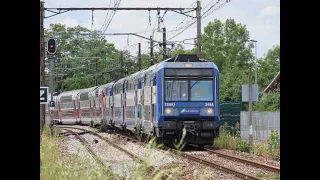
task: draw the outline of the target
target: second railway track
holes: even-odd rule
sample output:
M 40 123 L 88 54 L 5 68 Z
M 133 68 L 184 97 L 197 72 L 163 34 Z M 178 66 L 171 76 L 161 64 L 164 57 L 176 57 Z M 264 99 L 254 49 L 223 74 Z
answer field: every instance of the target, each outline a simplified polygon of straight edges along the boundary
M 169 150 L 169 152 L 175 155 L 203 164 L 207 165 L 208 166 L 234 175 L 243 179 L 246 179 L 259 180 L 260 178 L 245 173 L 219 164 L 217 163 L 208 161 L 197 157 L 193 155 L 189 155 L 189 154 L 172 149 L 163 149 L 165 150 Z M 269 170 L 275 172 L 280 172 L 279 168 L 261 164 L 248 160 L 231 156 L 219 153 L 214 153 L 216 152 L 207 149 L 208 152 L 217 154 L 219 156 L 226 159 L 233 160 L 250 165 L 255 167 L 264 169 Z M 84 130 L 101 137 L 105 139 L 105 138 L 95 132 L 80 128 L 74 127 L 70 127 L 75 129 Z M 132 139 L 132 137 L 127 137 L 128 139 Z M 124 136 L 123 133 L 122 136 Z
M 210 153 L 215 154 L 221 157 L 232 160 L 247 164 L 255 167 L 265 169 L 269 171 L 274 171 L 272 172 L 280 173 L 280 169 L 279 167 L 271 166 L 264 164 L 263 164 L 249 160 L 233 156 L 229 155 L 214 151 L 215 150 L 205 149 L 206 151 Z
M 72 127 L 67 127 L 63 126 L 59 128 L 61 128 L 64 130 L 68 131 L 70 133 L 75 134 L 78 139 L 85 144 L 85 145 L 88 150 L 95 158 L 99 163 L 104 165 L 103 161 L 95 154 L 88 144 L 85 139 L 78 135 L 80 134 L 84 134 L 89 133 L 97 137 L 98 137 L 106 142 L 110 145 L 119 150 L 125 153 L 131 157 L 133 159 L 137 160 L 141 163 L 143 163 L 148 164 L 143 159 L 139 157 L 125 149 L 124 149 L 115 143 L 112 142 L 106 138 L 95 132 L 80 128 Z M 154 175 L 161 171 L 160 169 L 154 166 L 149 166 L 148 171 L 150 174 Z M 177 179 L 172 176 L 171 175 L 164 172 L 162 172 L 162 176 L 161 179 Z M 83 131 L 81 133 L 77 133 L 71 130 L 67 130 L 70 129 L 74 129 Z M 117 179 L 122 179 L 118 176 L 114 177 Z M 61 133 L 62 135 L 66 133 Z

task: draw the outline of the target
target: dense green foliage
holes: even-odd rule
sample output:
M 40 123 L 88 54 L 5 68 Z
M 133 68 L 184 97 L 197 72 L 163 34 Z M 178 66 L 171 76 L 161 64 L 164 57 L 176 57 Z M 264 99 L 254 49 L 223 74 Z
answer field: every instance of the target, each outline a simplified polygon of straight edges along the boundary
M 138 71 L 138 59 L 126 51 L 117 50 L 113 44 L 108 42 L 105 38 L 98 35 L 94 32 L 80 26 L 73 27 L 69 27 L 59 24 L 51 24 L 50 29 L 45 32 L 46 37 L 56 37 L 58 40 L 58 53 L 55 57 L 56 66 L 54 71 L 56 83 L 55 84 L 55 91 L 61 91 L 91 87 L 97 85 L 101 85 L 121 78 L 126 75 L 126 68 L 128 75 Z M 271 48 L 265 56 L 255 61 L 255 57 L 253 53 L 254 44 L 250 41 L 250 34 L 245 25 L 236 22 L 232 19 L 228 19 L 224 23 L 219 20 L 214 20 L 204 27 L 202 54 L 202 58 L 216 63 L 220 71 L 221 87 L 220 92 L 221 98 L 221 102 L 230 101 L 241 101 L 241 86 L 248 83 L 249 77 L 247 77 L 251 68 L 251 77 L 254 81 L 254 64 L 256 61 L 257 65 L 259 92 L 264 90 L 280 70 L 280 46 L 277 45 Z M 272 93 L 262 96 L 258 103 L 254 103 L 254 110 L 261 110 L 276 111 L 280 109 L 280 94 Z M 196 47 L 190 50 L 186 50 L 182 44 L 178 44 L 170 50 L 172 56 L 179 54 L 194 54 L 197 52 Z M 149 54 L 142 54 L 142 69 L 146 68 L 150 66 L 150 58 Z M 154 63 L 162 61 L 162 51 L 154 52 Z M 46 83 L 48 85 L 49 80 L 47 72 Z M 49 67 L 48 61 L 45 67 Z

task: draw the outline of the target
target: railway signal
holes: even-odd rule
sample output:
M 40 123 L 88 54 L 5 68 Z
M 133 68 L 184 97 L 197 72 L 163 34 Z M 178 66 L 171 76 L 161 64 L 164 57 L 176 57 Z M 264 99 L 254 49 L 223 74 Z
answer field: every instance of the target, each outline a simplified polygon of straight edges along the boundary
M 49 38 L 47 42 L 47 53 L 51 55 L 57 54 L 55 53 L 57 52 L 56 45 L 56 39 L 54 38 Z

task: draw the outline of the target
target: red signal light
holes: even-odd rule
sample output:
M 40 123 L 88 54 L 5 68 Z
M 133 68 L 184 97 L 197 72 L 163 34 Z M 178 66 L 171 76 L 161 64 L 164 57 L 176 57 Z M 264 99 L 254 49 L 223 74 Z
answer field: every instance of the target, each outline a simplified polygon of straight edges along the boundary
M 52 54 L 50 55 L 56 54 L 56 40 L 53 38 L 49 38 L 47 42 L 47 50 L 48 54 Z

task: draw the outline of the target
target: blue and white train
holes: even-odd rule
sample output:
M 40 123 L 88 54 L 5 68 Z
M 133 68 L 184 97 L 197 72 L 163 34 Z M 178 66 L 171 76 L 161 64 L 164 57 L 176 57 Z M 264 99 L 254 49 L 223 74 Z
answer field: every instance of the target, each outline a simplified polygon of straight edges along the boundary
M 201 60 L 195 55 L 179 55 L 163 61 L 150 67 L 113 82 L 100 86 L 86 89 L 76 90 L 61 93 L 56 97 L 55 110 L 55 120 L 60 124 L 91 124 L 95 121 L 112 128 L 116 128 L 136 134 L 141 134 L 155 136 L 161 143 L 170 144 L 180 139 L 184 128 L 186 131 L 185 142 L 198 145 L 201 149 L 205 145 L 212 144 L 214 139 L 218 134 L 220 123 L 219 71 L 216 65 L 212 62 Z

